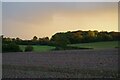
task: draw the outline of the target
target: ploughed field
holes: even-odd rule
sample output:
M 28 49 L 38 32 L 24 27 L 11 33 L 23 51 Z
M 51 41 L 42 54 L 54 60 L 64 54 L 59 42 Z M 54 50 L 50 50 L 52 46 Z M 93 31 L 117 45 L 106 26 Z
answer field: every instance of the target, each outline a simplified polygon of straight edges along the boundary
M 118 76 L 118 72 L 117 74 L 118 68 L 118 49 L 116 48 L 113 48 L 109 49 L 95 49 L 89 50 L 71 50 L 59 51 L 41 52 L 28 52 L 8 53 L 4 53 L 2 54 L 3 62 L 3 67 L 2 72 L 3 78 L 51 78 L 49 77 L 54 78 L 101 78 L 105 77 L 112 78 L 110 77 L 117 78 Z M 42 53 L 44 54 L 39 54 Z

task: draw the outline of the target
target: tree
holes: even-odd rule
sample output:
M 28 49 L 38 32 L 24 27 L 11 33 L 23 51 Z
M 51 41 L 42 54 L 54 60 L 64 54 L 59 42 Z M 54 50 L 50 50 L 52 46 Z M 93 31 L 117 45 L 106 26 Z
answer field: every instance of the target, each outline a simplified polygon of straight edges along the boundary
M 109 33 L 112 37 L 114 41 L 115 40 L 120 40 L 120 32 L 113 32 L 113 31 Z
M 47 37 L 42 37 L 44 38 L 39 38 L 38 42 L 39 42 L 40 45 L 48 45 L 49 43 L 49 38 Z
M 21 41 L 21 39 L 17 37 L 16 40 L 17 41 Z
M 18 45 L 15 43 L 12 42 L 8 44 L 2 44 L 2 52 L 22 52 L 22 51 L 19 46 L 20 45 Z
M 29 45 L 28 44 L 25 48 L 25 52 L 29 52 L 33 51 L 33 47 Z
M 4 35 L 1 35 L 0 38 L 3 39 L 4 37 Z
M 108 41 L 112 40 L 112 36 L 106 31 L 101 31 L 103 32 L 99 32 L 98 35 L 98 41 Z
M 38 41 L 37 38 L 38 40 L 37 36 L 34 36 L 32 40 L 32 44 L 36 45 Z
M 37 39 L 37 36 L 34 36 L 32 40 L 35 41 L 37 41 L 38 37 Z
M 17 37 L 15 40 L 15 41 L 17 44 L 21 44 L 22 41 L 23 40 Z
M 87 33 L 89 34 L 87 36 L 89 41 L 87 42 L 93 42 L 96 36 L 94 32 L 95 31 L 90 31 L 90 29 Z
M 51 40 L 54 44 L 55 45 L 57 46 L 55 47 L 60 47 L 65 48 L 67 45 L 68 44 L 70 43 L 68 39 L 65 34 L 61 33 L 56 33 L 58 34 L 53 35 L 51 39 Z

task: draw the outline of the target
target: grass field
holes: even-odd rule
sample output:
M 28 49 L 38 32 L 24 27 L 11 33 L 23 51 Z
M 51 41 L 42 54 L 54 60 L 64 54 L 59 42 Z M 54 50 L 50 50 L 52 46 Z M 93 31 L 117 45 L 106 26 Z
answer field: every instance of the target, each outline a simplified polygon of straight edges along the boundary
M 34 50 L 32 51 L 36 52 L 40 52 L 49 51 L 53 49 L 55 49 L 55 47 L 51 46 L 41 46 L 33 45 Z M 26 46 L 24 45 L 20 45 L 20 48 L 24 51 Z
M 118 41 L 108 41 L 106 42 L 97 42 L 89 43 L 75 44 L 68 45 L 71 46 L 81 47 L 88 48 L 92 48 L 96 49 L 105 48 L 113 48 L 118 47 Z
M 91 48 L 95 49 L 108 48 L 113 48 L 118 47 L 118 41 L 109 41 L 105 42 L 99 42 L 87 43 L 75 44 L 71 44 L 67 46 L 72 46 L 84 48 Z M 56 48 L 52 46 L 47 46 L 37 45 L 33 45 L 34 50 L 32 51 L 35 52 L 41 52 L 50 51 Z M 25 48 L 25 45 L 20 45 L 20 47 L 24 52 Z

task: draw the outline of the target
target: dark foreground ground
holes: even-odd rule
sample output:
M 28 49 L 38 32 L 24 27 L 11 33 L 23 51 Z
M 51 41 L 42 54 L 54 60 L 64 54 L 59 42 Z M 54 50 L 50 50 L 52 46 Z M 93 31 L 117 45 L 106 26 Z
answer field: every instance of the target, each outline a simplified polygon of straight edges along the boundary
M 104 50 L 81 50 L 57 51 L 46 52 L 36 53 L 32 52 L 24 53 L 4 53 L 2 54 L 3 62 L 3 73 L 2 71 L 3 78 L 104 78 L 117 78 L 118 76 L 118 72 L 117 74 L 118 68 L 118 50 L 116 49 L 106 49 Z

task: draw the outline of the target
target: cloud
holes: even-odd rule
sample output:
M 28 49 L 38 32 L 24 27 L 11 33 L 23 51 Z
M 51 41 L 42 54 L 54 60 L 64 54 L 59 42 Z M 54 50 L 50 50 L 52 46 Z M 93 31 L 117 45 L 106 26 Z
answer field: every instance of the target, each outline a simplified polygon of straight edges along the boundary
M 54 33 L 58 31 L 63 31 L 81 29 L 85 29 L 83 30 L 90 29 L 97 29 L 102 30 L 100 29 L 113 30 L 111 29 L 115 30 L 117 25 L 117 13 L 118 15 L 117 8 L 117 3 L 103 2 L 76 2 L 58 2 L 60 3 L 54 2 L 13 2 L 15 3 L 10 2 L 11 3 L 7 2 L 3 3 L 2 11 L 3 15 L 3 32 L 5 35 L 14 36 L 18 36 L 16 35 L 26 38 L 27 35 L 27 38 L 32 38 L 30 37 L 35 35 L 42 36 L 50 36 Z M 106 26 L 110 26 L 109 29 L 107 28 L 106 27 Z M 103 26 L 105 27 L 100 27 L 101 26 Z M 96 27 L 100 26 L 98 28 Z M 24 35 L 21 35 L 22 34 Z

